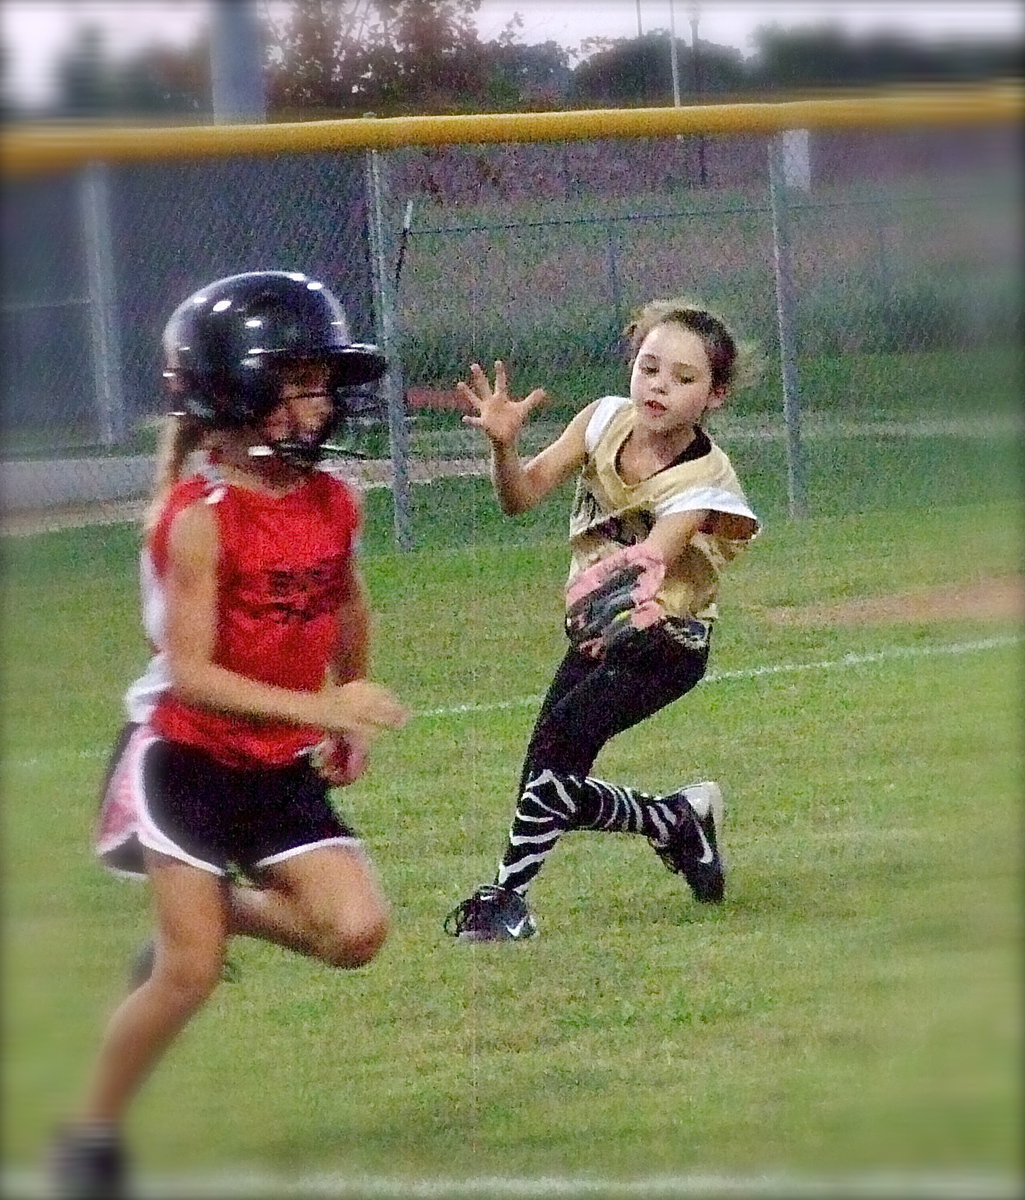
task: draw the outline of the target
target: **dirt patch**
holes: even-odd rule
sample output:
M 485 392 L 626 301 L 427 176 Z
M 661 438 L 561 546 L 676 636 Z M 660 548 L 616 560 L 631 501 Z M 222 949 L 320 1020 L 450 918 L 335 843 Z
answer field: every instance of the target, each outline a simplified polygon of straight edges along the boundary
M 1025 623 L 1025 577 L 1004 577 L 913 592 L 854 600 L 835 604 L 772 608 L 767 613 L 769 619 L 780 624 L 803 625 L 916 623 L 951 620 L 1002 621 L 1014 620 Z

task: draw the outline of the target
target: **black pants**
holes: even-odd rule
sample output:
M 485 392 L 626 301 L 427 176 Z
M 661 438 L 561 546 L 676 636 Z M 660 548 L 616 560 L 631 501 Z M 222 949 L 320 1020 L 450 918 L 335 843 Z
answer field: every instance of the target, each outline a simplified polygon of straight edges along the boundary
M 659 644 L 623 663 L 610 665 L 569 649 L 557 670 L 540 709 L 526 754 L 518 794 L 522 795 L 528 781 L 545 768 L 559 774 L 588 775 L 600 750 L 613 736 L 643 721 L 691 690 L 706 672 L 709 647 L 697 650 Z

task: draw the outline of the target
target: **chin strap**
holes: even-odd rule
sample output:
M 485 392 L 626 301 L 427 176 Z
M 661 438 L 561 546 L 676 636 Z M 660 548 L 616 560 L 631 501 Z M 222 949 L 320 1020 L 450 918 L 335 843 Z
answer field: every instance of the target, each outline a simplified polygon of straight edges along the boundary
M 331 442 L 312 444 L 288 440 L 251 446 L 248 451 L 249 456 L 258 458 L 276 456 L 292 465 L 305 469 L 314 466 L 324 458 L 330 455 L 360 459 L 368 459 L 372 456 L 364 452 L 339 444 Z
M 284 439 L 279 441 L 255 445 L 249 448 L 248 455 L 255 458 L 277 457 L 292 466 L 302 469 L 311 469 L 323 458 L 326 451 L 325 443 L 318 442 L 307 442 L 296 440 Z

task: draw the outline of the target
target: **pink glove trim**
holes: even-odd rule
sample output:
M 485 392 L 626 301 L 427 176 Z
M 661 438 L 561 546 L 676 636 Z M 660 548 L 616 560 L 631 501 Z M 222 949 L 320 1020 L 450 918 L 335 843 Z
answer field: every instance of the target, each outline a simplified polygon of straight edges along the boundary
M 625 547 L 601 559 L 578 574 L 566 589 L 566 605 L 571 605 L 590 593 L 616 572 L 628 566 L 639 566 L 642 570 L 631 596 L 637 606 L 654 599 L 664 580 L 665 574 L 665 563 L 662 555 L 643 543 Z

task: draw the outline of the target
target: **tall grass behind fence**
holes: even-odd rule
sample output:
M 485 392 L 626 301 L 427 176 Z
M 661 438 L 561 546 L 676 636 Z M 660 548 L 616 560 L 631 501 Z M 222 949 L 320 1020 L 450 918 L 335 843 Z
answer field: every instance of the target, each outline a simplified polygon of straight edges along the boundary
M 684 293 L 705 299 L 728 314 L 741 333 L 757 342 L 769 360 L 778 352 L 769 196 L 683 189 L 674 194 L 638 193 L 630 208 L 618 204 L 596 214 L 590 202 L 558 200 L 512 213 L 497 202 L 417 206 L 398 288 L 406 380 L 412 386 L 448 387 L 472 357 L 506 353 L 532 372 L 559 379 L 571 404 L 596 394 L 595 388 L 623 382 L 617 336 L 631 309 L 651 297 Z M 802 359 L 842 355 L 912 354 L 1012 347 L 1020 330 L 1021 247 L 1015 206 L 1020 198 L 1014 173 L 995 164 L 990 174 L 967 181 L 919 181 L 917 194 L 883 190 L 856 198 L 832 188 L 792 198 L 788 214 L 797 289 L 797 349 Z M 765 384 L 746 405 L 770 411 L 778 402 L 778 379 L 771 365 Z

